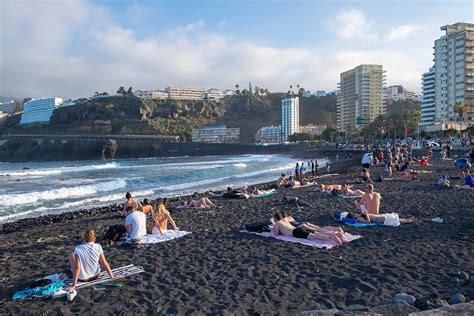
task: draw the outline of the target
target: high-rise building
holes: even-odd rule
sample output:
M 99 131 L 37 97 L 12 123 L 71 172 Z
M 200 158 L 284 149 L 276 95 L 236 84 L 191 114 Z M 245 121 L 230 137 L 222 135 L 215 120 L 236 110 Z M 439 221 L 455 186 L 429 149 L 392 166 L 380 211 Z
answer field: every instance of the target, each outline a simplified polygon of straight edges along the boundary
M 51 117 L 55 109 L 59 107 L 62 102 L 62 98 L 45 98 L 36 100 L 32 100 L 23 104 L 23 112 L 21 116 L 20 124 L 39 123 L 49 123 Z
M 340 91 L 337 102 L 337 130 L 340 132 L 347 132 L 348 129 L 353 130 L 356 128 L 361 128 L 369 124 L 378 116 L 384 114 L 386 110 L 383 101 L 383 88 L 385 81 L 385 75 L 382 65 L 362 64 L 351 70 L 341 73 L 339 87 Z
M 282 142 L 287 141 L 289 136 L 299 132 L 299 98 L 293 95 L 285 98 L 281 100 L 282 110 L 282 119 L 281 124 Z
M 435 120 L 435 71 L 434 66 L 427 72 L 422 75 L 422 94 L 421 113 L 421 117 L 419 125 L 420 129 L 425 129 L 429 126 L 434 124 Z
M 446 123 L 456 121 L 457 117 L 455 110 L 455 104 L 460 101 L 471 107 L 467 114 L 467 122 L 474 125 L 474 24 L 468 23 L 456 23 L 451 25 L 445 25 L 439 29 L 447 33 L 435 41 L 434 51 L 435 71 L 435 123 L 441 123 L 441 130 Z

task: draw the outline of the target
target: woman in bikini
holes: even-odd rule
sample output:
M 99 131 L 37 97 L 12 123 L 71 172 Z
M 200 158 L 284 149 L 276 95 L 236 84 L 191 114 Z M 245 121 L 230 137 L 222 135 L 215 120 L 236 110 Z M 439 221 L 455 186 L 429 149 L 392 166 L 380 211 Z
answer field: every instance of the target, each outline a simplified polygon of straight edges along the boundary
M 207 197 L 203 197 L 197 200 L 191 200 L 186 202 L 182 202 L 185 207 L 202 208 L 207 208 L 212 206 L 216 207 L 215 206 Z
M 155 226 L 151 229 L 151 233 L 154 234 L 159 234 L 163 235 L 163 233 L 167 231 L 168 224 L 168 220 L 172 225 L 175 231 L 180 229 L 177 227 L 175 222 L 170 215 L 169 211 L 167 211 L 165 207 L 162 199 L 158 199 L 156 207 L 153 213 L 153 219 L 155 223 Z

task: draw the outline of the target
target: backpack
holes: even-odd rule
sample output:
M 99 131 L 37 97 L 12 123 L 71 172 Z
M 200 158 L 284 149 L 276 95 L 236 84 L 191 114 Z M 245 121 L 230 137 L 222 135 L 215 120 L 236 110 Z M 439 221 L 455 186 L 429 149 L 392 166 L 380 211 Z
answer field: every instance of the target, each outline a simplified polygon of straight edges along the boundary
M 110 226 L 105 234 L 104 239 L 103 237 L 104 242 L 109 241 L 118 241 L 126 232 L 125 226 L 120 224 L 118 225 L 116 225 Z
M 270 226 L 273 225 L 269 222 L 254 222 L 256 223 L 246 224 L 244 226 L 245 230 L 249 232 L 255 232 L 259 233 L 266 232 L 270 232 L 271 230 Z
M 445 186 L 446 183 L 448 179 L 449 178 L 445 175 L 443 175 L 443 177 L 442 175 L 438 181 L 438 185 L 443 186 Z

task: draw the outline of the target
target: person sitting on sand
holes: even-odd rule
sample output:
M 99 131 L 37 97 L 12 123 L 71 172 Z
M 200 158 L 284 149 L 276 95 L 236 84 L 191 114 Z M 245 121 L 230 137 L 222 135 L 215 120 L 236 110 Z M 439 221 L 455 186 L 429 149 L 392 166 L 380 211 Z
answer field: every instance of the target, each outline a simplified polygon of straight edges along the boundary
M 146 215 L 142 212 L 136 210 L 134 206 L 129 206 L 127 209 L 128 215 L 125 220 L 125 225 L 126 231 L 131 241 L 138 241 L 147 234 L 146 225 Z
M 161 198 L 157 199 L 157 204 L 153 213 L 153 219 L 155 223 L 155 224 L 151 229 L 151 231 L 149 230 L 152 234 L 159 234 L 163 235 L 163 233 L 167 231 L 168 224 L 168 220 L 170 222 L 174 229 L 175 230 L 179 230 L 179 229 L 176 225 L 175 221 L 172 218 L 169 212 L 170 211 L 167 211 Z
M 91 229 L 84 234 L 84 244 L 78 245 L 70 255 L 69 260 L 70 267 L 73 274 L 73 284 L 66 289 L 68 290 L 72 290 L 76 288 L 78 282 L 88 282 L 99 278 L 101 270 L 100 267 L 100 263 L 105 268 L 111 279 L 118 279 L 122 277 L 118 276 L 114 276 L 106 259 L 100 244 L 96 243 L 96 235 L 95 231 Z
M 186 202 L 182 202 L 185 207 L 198 208 L 207 208 L 213 206 L 215 207 L 215 205 L 205 196 L 197 200 L 191 200 Z
M 363 182 L 368 183 L 373 183 L 373 182 L 370 177 L 370 173 L 369 173 L 368 169 L 364 169 L 366 168 L 362 169 L 361 177 Z
M 142 204 L 134 198 L 132 198 L 132 196 L 130 192 L 127 192 L 125 196 L 126 197 L 126 201 L 123 205 L 123 210 L 118 212 L 121 217 L 125 217 L 129 214 L 126 211 L 129 206 L 133 206 L 135 209 L 140 210 L 143 208 Z
M 142 208 L 142 212 L 147 215 L 152 213 L 153 208 L 151 204 L 148 199 L 144 199 L 142 205 L 143 205 Z
M 469 172 L 467 170 L 463 170 L 463 177 L 464 183 L 461 187 L 461 189 L 473 189 L 474 187 L 474 170 L 473 170 L 470 175 Z
M 301 186 L 300 182 L 296 180 L 291 176 L 290 176 L 287 182 L 287 185 L 292 188 L 300 187 Z
M 359 214 L 350 212 L 347 214 L 347 218 L 352 218 L 356 219 L 359 223 L 374 223 L 381 224 L 387 226 L 398 226 L 401 224 L 417 223 L 419 222 L 415 217 L 405 218 L 400 218 L 398 213 L 376 214 Z
M 368 184 L 365 193 L 362 197 L 361 199 L 358 203 L 358 207 L 370 214 L 379 214 L 379 212 L 381 196 L 378 192 L 374 192 L 374 187 L 372 184 Z
M 250 188 L 250 194 L 257 196 L 262 195 L 268 194 L 272 192 L 275 192 L 275 189 L 266 190 L 262 190 L 256 189 L 258 188 L 254 186 Z
M 275 236 L 281 235 L 298 238 L 312 240 L 318 240 L 329 241 L 333 242 L 337 244 L 342 244 L 345 240 L 341 239 L 336 233 L 323 233 L 316 231 L 311 230 L 304 226 L 295 227 L 289 223 L 287 219 L 283 218 L 280 213 L 275 213 L 274 218 L 275 224 L 273 230 Z
M 427 159 L 424 155 L 423 158 L 422 156 L 419 162 L 419 166 L 421 167 L 430 166 L 430 164 L 429 164 Z
M 277 186 L 280 188 L 285 187 L 288 183 L 288 182 L 285 177 L 285 175 L 283 172 L 279 178 L 278 178 L 277 182 Z
M 342 185 L 342 194 L 346 196 L 362 196 L 366 193 L 363 191 L 358 189 L 354 190 L 351 189 L 351 187 L 346 185 Z

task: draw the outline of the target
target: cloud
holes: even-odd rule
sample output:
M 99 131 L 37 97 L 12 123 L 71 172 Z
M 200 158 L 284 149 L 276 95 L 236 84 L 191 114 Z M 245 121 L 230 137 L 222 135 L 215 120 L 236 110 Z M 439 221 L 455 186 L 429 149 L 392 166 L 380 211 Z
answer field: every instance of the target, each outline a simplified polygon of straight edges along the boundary
M 405 24 L 407 25 L 402 25 L 392 28 L 389 33 L 387 37 L 387 40 L 397 40 L 408 37 L 421 28 L 419 25 L 413 24 Z
M 358 39 L 375 40 L 378 38 L 377 34 L 372 32 L 372 27 L 374 23 L 372 21 L 368 21 L 363 11 L 356 9 L 346 9 L 340 11 L 330 25 L 335 28 L 336 32 L 340 37 L 348 39 Z
M 237 83 L 245 87 L 250 80 L 255 85 L 265 87 L 272 91 L 287 91 L 290 84 L 299 84 L 309 90 L 334 90 L 339 79 L 339 74 L 362 63 L 382 63 L 395 83 L 407 85 L 409 89 L 419 90 L 420 74 L 425 71 L 421 57 L 409 56 L 395 48 L 386 47 L 382 50 L 362 50 L 352 47 L 343 41 L 326 50 L 324 57 L 312 49 L 293 47 L 274 47 L 255 42 L 238 40 L 228 35 L 205 31 L 205 21 L 196 21 L 143 38 L 138 36 L 135 32 L 113 21 L 104 7 L 81 1 L 72 1 L 65 5 L 58 5 L 54 2 L 18 4 L 3 0 L 0 16 L 2 22 L 0 72 L 0 95 L 27 97 L 57 96 L 66 98 L 86 97 L 97 91 L 115 92 L 119 86 L 131 86 L 135 89 L 162 89 L 169 85 L 211 88 L 232 88 Z M 353 27 L 362 26 L 363 33 L 354 33 L 345 26 L 339 31 L 345 36 L 372 36 L 372 24 L 359 12 L 350 11 L 341 17 L 350 18 Z

